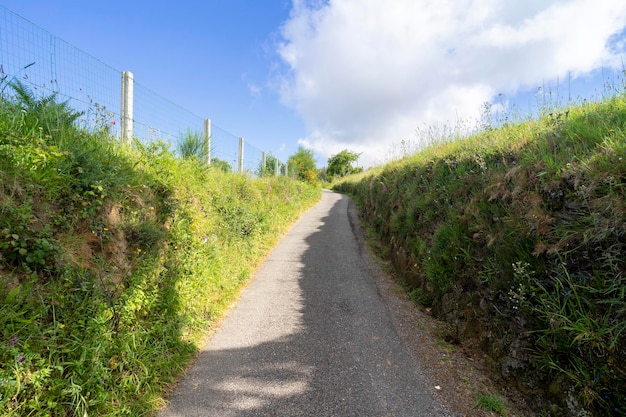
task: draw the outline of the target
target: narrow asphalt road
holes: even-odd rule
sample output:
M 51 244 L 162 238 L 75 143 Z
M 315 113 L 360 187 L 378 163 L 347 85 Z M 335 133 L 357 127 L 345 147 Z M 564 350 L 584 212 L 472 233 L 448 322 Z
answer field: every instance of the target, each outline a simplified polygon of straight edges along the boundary
M 246 416 L 387 417 L 450 416 L 450 412 L 432 397 L 433 388 L 427 382 L 394 328 L 388 308 L 378 292 L 376 284 L 363 260 L 366 253 L 357 242 L 348 210 L 349 198 L 324 190 L 322 200 L 299 221 L 272 252 L 217 331 L 210 339 L 196 361 L 171 395 L 168 407 L 160 412 L 159 417 L 242 417 Z

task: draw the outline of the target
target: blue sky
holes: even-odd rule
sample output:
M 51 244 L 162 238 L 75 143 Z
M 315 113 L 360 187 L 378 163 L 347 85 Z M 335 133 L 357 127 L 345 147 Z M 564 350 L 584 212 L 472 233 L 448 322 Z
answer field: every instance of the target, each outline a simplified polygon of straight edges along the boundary
M 466 125 L 480 118 L 484 102 L 492 103 L 491 113 L 534 111 L 547 92 L 575 99 L 601 94 L 606 77 L 619 83 L 626 50 L 626 3 L 622 0 L 331 0 L 236 0 L 176 1 L 0 0 L 0 4 L 116 69 L 132 71 L 137 82 L 198 115 L 212 119 L 217 126 L 284 160 L 302 145 L 314 151 L 319 167 L 324 166 L 328 157 L 345 148 L 362 153 L 360 165 L 380 164 L 397 156 L 398 150 L 408 143 L 417 148 L 429 139 L 419 133 L 425 126 Z
M 96 1 L 70 0 L 0 0 L 1 5 L 96 58 L 115 69 L 132 71 L 135 81 L 201 117 L 210 118 L 214 124 L 237 136 L 243 136 L 247 142 L 284 160 L 298 149 L 298 139 L 305 136 L 304 123 L 293 110 L 281 104 L 279 95 L 271 86 L 278 60 L 275 52 L 280 26 L 289 16 L 291 5 L 289 1 L 216 0 L 202 1 L 122 1 L 118 0 Z

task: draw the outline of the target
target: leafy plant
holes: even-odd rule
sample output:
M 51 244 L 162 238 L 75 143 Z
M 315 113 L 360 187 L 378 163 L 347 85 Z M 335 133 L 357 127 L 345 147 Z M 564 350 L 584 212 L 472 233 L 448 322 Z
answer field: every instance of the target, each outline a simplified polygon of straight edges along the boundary
M 312 151 L 301 146 L 300 146 L 297 152 L 290 156 L 287 163 L 290 176 L 315 185 L 317 181 L 317 171 L 314 158 Z
M 40 134 L 44 137 L 57 138 L 57 141 L 61 136 L 70 132 L 74 127 L 73 123 L 84 113 L 73 111 L 69 106 L 67 101 L 59 103 L 56 101 L 57 95 L 56 93 L 39 98 L 35 94 L 30 88 L 19 80 L 9 83 L 16 95 L 16 101 L 12 104 L 22 109 L 23 119 L 22 127 L 26 130 L 21 133 L 27 133 L 29 129 L 41 128 Z
M 232 167 L 227 161 L 221 160 L 218 158 L 212 158 L 211 161 L 211 166 L 225 173 L 232 173 Z
M 360 153 L 352 152 L 346 149 L 330 157 L 329 156 L 326 174 L 331 177 L 337 176 L 342 177 L 346 175 L 353 174 L 360 172 L 362 170 L 351 166 L 358 160 Z

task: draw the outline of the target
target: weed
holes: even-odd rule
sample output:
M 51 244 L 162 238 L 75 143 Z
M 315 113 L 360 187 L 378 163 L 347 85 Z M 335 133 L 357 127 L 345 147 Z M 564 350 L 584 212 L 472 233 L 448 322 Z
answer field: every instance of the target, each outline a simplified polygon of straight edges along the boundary
M 506 417 L 506 412 L 505 405 L 502 399 L 494 395 L 489 395 L 477 394 L 477 406 L 489 412 L 496 412 L 499 416 Z
M 414 288 L 410 289 L 408 294 L 410 299 L 415 303 L 421 306 L 429 306 L 432 301 L 431 297 L 427 294 L 426 294 L 424 290 L 420 288 Z
M 195 132 L 188 130 L 184 135 L 180 135 L 182 138 L 178 148 L 178 152 L 183 159 L 196 158 L 202 162 L 206 161 L 208 154 L 208 143 L 200 133 Z

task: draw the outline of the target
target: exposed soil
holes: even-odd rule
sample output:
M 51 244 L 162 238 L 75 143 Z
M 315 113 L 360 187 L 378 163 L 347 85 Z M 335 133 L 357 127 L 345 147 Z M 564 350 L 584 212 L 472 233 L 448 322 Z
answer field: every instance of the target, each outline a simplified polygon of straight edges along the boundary
M 453 344 L 446 342 L 446 324 L 430 315 L 428 309 L 420 309 L 409 297 L 394 275 L 391 263 L 380 258 L 376 240 L 368 238 L 367 233 L 361 225 L 356 206 L 351 202 L 349 208 L 351 221 L 366 262 L 377 282 L 379 292 L 388 305 L 398 332 L 420 364 L 424 373 L 431 382 L 436 398 L 448 406 L 459 416 L 474 417 L 496 416 L 501 414 L 478 407 L 477 401 L 479 394 L 500 397 L 505 407 L 505 416 L 510 417 L 536 415 L 525 405 L 525 401 L 520 395 L 505 389 L 498 376 L 489 368 L 487 356 L 475 346 L 468 342 L 458 341 Z

